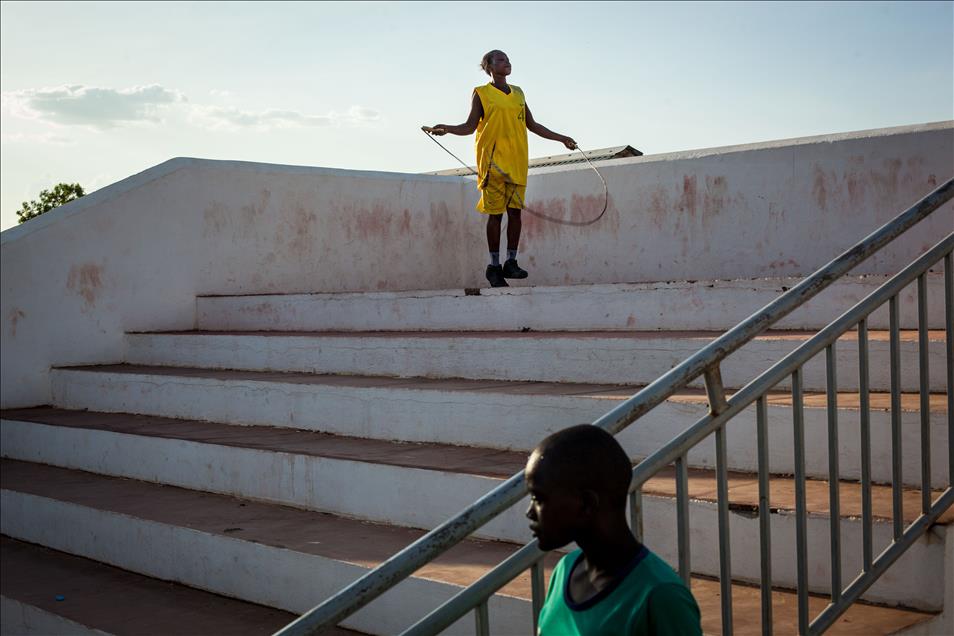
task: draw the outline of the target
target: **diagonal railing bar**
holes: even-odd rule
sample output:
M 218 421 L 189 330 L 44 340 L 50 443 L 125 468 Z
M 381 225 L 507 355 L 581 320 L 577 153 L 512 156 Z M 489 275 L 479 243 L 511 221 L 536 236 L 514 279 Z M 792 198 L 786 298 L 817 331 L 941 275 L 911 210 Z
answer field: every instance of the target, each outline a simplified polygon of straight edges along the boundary
M 538 542 L 535 538 L 475 582 L 461 591 L 402 633 L 401 636 L 429 636 L 442 632 L 462 617 L 479 603 L 484 601 L 526 570 L 542 560 L 545 555 L 538 547 Z
M 649 411 L 793 311 L 954 197 L 954 178 L 947 181 L 902 213 L 873 232 L 801 282 L 592 423 L 615 434 Z M 370 602 L 482 526 L 525 496 L 526 487 L 522 470 L 505 481 L 471 505 L 291 623 L 277 633 L 282 636 L 310 635 L 335 625 Z M 650 457 L 660 456 L 663 449 L 672 449 L 676 440 L 682 440 L 679 447 L 691 448 L 683 433 Z M 729 408 L 713 417 L 712 421 L 726 422 L 732 409 L 730 399 Z M 642 485 L 651 474 L 636 483 L 635 478 L 645 461 L 634 470 L 634 484 Z M 674 455 L 662 465 L 675 461 Z
M 830 603 L 810 624 L 808 634 L 821 634 L 833 624 L 835 620 L 873 584 L 906 550 L 932 526 L 947 509 L 954 505 L 954 488 L 948 487 L 933 503 L 928 512 L 922 514 L 904 531 L 899 539 L 895 540 L 874 560 L 870 571 L 861 574 L 841 593 L 841 597 L 837 603 Z
M 835 281 L 954 197 L 954 179 L 950 179 L 916 204 L 831 261 L 801 282 L 663 375 L 630 398 L 592 423 L 614 434 L 704 373 L 707 367 L 714 365 L 737 350 L 822 291 Z
M 740 412 L 764 396 L 773 387 L 800 368 L 804 362 L 824 350 L 839 337 L 904 288 L 935 263 L 954 251 L 954 233 L 953 232 L 927 252 L 871 293 L 810 339 L 788 354 L 729 398 L 725 409 L 717 415 L 706 414 L 683 433 L 643 460 L 634 468 L 630 492 L 640 489 L 644 483 L 691 448 L 719 429 Z M 401 636 L 429 636 L 447 628 L 478 604 L 496 592 L 544 556 L 534 540 L 513 554 L 471 586 L 463 590 L 408 629 Z M 840 602 L 845 604 L 843 610 L 855 599 L 848 595 L 857 580 L 842 593 Z M 936 519 L 947 507 L 940 505 L 939 511 L 929 519 Z M 942 504 L 949 500 L 942 496 L 938 501 Z M 870 583 L 857 593 L 863 593 Z
M 891 297 L 902 290 L 916 278 L 919 273 L 932 265 L 954 249 L 954 233 L 951 233 L 939 243 L 808 340 L 803 343 L 729 398 L 726 410 L 714 417 L 705 416 L 685 431 L 638 464 L 634 469 L 632 487 L 643 484 L 687 449 L 694 446 L 796 370 L 802 362 L 817 354 Z

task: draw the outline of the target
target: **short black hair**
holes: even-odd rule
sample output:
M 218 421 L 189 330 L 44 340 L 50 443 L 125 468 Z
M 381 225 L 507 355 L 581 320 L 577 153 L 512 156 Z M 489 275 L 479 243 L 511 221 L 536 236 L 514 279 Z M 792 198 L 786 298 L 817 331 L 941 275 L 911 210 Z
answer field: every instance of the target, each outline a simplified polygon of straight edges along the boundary
M 608 501 L 615 507 L 625 508 L 632 474 L 632 465 L 628 456 L 614 436 L 601 428 L 590 424 L 581 424 L 564 429 L 546 437 L 534 450 L 560 483 L 568 487 L 593 490 L 608 495 Z
M 490 68 L 494 55 L 498 53 L 502 53 L 504 52 L 499 50 L 495 49 L 488 52 L 484 55 L 480 64 L 481 69 L 487 74 L 491 76 L 491 72 Z

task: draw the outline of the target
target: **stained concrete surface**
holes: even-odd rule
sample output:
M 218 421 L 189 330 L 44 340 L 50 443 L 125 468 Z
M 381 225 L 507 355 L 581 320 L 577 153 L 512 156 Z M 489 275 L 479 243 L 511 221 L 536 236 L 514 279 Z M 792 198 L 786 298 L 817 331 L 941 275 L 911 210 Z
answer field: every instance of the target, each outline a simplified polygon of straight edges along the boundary
M 116 636 L 155 636 L 228 634 L 232 636 L 260 636 L 273 633 L 297 617 L 291 613 L 222 596 L 171 582 L 159 580 L 86 559 L 3 536 L 0 540 L 0 557 L 4 566 L 0 571 L 0 594 L 4 596 Z M 355 631 L 338 628 L 329 633 L 335 636 L 358 635 Z
M 1 418 L 75 428 L 111 431 L 120 433 L 314 456 L 506 479 L 524 468 L 527 453 L 480 448 L 427 443 L 412 443 L 333 435 L 319 432 L 261 426 L 233 426 L 211 422 L 114 413 L 64 410 L 51 407 L 0 411 Z M 728 484 L 730 507 L 739 510 L 757 510 L 759 498 L 757 474 L 730 472 Z M 787 476 L 771 476 L 770 481 L 770 505 L 773 510 L 795 510 L 795 482 Z M 716 501 L 715 471 L 690 468 L 689 473 L 689 498 L 709 501 Z M 829 510 L 829 489 L 827 480 L 806 479 L 806 505 L 809 514 L 827 514 Z M 840 485 L 840 512 L 842 517 L 860 517 L 862 513 L 862 489 L 858 483 L 842 481 Z M 871 487 L 872 517 L 881 520 L 893 518 L 891 487 L 876 484 Z M 675 472 L 670 469 L 662 471 L 645 483 L 643 494 L 675 497 Z M 902 511 L 905 522 L 912 522 L 920 513 L 920 490 L 902 489 Z M 941 515 L 938 524 L 954 522 L 954 508 Z M 933 497 L 939 496 L 942 491 L 936 490 Z

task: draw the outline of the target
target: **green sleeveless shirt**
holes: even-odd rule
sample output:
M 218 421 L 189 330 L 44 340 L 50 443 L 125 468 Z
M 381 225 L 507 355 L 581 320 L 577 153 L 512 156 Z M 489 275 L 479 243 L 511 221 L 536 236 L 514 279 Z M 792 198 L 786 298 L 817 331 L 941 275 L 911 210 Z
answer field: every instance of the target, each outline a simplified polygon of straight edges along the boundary
M 553 571 L 545 602 L 540 612 L 538 633 L 542 636 L 605 636 L 666 635 L 692 636 L 701 635 L 700 613 L 694 597 L 671 567 L 664 561 L 643 546 L 633 560 L 622 569 L 617 581 L 582 603 L 576 603 L 570 598 L 568 585 L 571 573 L 582 555 L 582 550 L 577 550 L 565 556 Z

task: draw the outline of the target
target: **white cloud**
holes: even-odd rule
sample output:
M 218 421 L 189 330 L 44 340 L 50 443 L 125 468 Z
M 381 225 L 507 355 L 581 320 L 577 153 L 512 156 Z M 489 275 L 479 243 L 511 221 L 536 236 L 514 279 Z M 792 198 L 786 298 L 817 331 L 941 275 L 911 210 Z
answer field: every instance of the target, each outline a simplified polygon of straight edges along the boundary
M 4 133 L 0 134 L 0 140 L 3 143 L 24 143 L 33 144 L 35 143 L 53 145 L 71 145 L 75 143 L 74 139 L 68 138 L 49 131 L 44 133 Z
M 340 125 L 359 125 L 377 121 L 381 115 L 371 108 L 353 106 L 345 113 L 337 113 L 333 111 L 323 115 L 311 115 L 292 110 L 269 109 L 262 111 L 247 111 L 232 107 L 201 105 L 193 105 L 190 113 L 193 123 L 215 129 L 233 130 L 248 128 L 262 131 L 276 129 L 311 127 L 322 127 Z
M 378 111 L 372 109 L 359 106 L 352 106 L 348 113 L 350 117 L 357 121 L 375 121 L 379 119 L 380 115 Z
M 351 126 L 364 125 L 378 120 L 380 115 L 377 110 L 357 105 L 342 113 L 332 111 L 326 114 L 308 114 L 289 109 L 243 110 L 235 107 L 206 104 L 192 104 L 180 91 L 153 84 L 123 89 L 92 87 L 78 85 L 4 92 L 2 96 L 2 109 L 13 116 L 59 126 L 76 125 L 104 129 L 140 123 L 153 124 L 162 122 L 160 115 L 183 114 L 189 123 L 205 128 L 224 130 L 252 129 L 262 131 L 278 129 L 337 126 L 342 125 Z M 208 94 L 214 98 L 232 97 L 227 91 L 212 89 Z M 26 137 L 4 137 L 4 141 L 27 141 Z M 52 136 L 44 142 L 55 143 Z
M 138 86 L 126 89 L 117 89 L 71 85 L 59 87 L 4 92 L 2 96 L 3 108 L 17 117 L 64 125 L 80 125 L 105 128 L 138 122 L 160 122 L 159 112 L 162 108 L 187 100 L 181 93 L 158 85 Z

